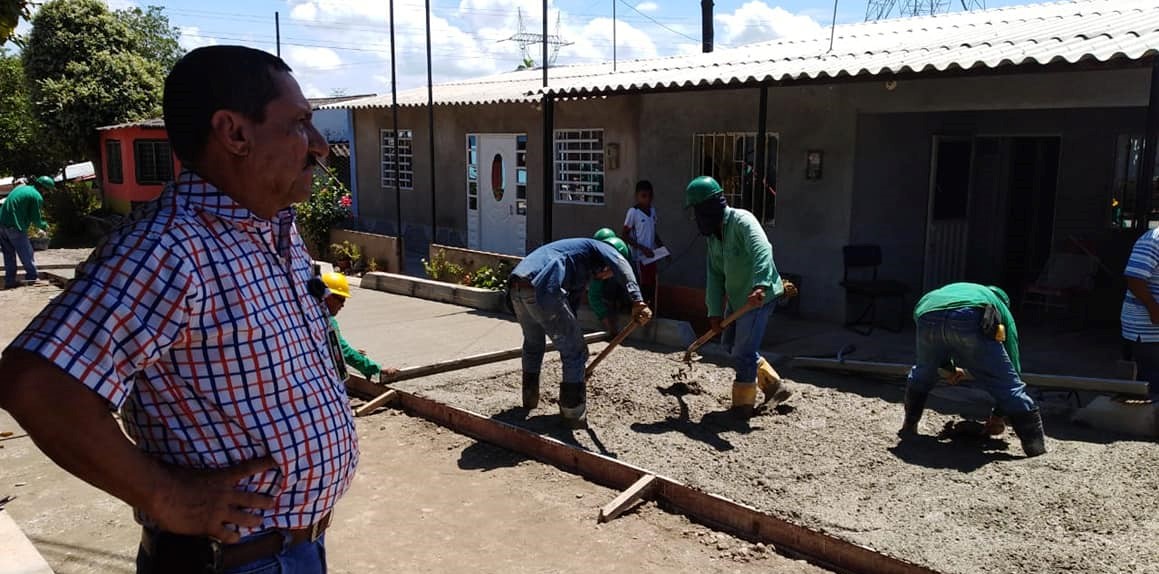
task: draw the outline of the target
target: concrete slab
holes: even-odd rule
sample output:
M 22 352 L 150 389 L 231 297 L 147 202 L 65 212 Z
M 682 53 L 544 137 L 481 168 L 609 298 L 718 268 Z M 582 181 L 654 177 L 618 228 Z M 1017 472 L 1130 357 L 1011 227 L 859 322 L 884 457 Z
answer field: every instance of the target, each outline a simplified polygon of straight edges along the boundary
M 52 569 L 8 513 L 0 511 L 0 574 L 54 574 Z

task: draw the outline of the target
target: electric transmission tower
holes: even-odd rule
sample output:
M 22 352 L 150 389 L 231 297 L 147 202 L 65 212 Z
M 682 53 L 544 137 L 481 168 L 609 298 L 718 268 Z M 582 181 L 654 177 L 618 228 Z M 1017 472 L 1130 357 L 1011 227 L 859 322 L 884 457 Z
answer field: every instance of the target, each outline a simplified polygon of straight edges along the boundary
M 868 0 L 865 21 L 872 21 L 895 17 L 909 17 L 934 15 L 950 12 L 956 5 L 960 5 L 962 10 L 967 11 L 985 9 L 985 0 Z
M 530 46 L 540 46 L 545 42 L 543 34 L 539 33 L 528 32 L 525 23 L 521 8 L 518 11 L 518 28 L 516 33 L 510 37 L 499 42 L 512 41 L 517 43 L 520 47 L 524 61 L 533 60 L 532 53 L 528 51 Z M 559 35 L 560 25 L 559 13 L 557 12 L 556 33 L 547 36 L 546 43 L 552 46 L 548 65 L 554 65 L 561 47 L 572 45 L 574 43 L 565 40 Z

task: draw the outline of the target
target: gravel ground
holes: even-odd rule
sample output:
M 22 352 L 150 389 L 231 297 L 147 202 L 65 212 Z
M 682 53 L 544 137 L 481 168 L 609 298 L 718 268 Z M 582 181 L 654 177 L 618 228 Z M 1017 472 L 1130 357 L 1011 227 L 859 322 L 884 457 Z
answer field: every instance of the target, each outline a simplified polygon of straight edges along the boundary
M 804 525 L 948 573 L 1159 572 L 1159 506 L 1153 494 L 1159 490 L 1159 457 L 1153 443 L 1134 441 L 1073 427 L 1062 418 L 1047 419 L 1049 454 L 1026 460 L 1013 433 L 989 442 L 940 440 L 931 436 L 963 412 L 980 419 L 988 407 L 933 399 L 922 424 L 923 439 L 900 445 L 895 435 L 901 419 L 901 387 L 807 371 L 797 373 L 796 395 L 783 407 L 740 422 L 727 412 L 732 371 L 705 363 L 696 364 L 689 377 L 681 377 L 680 353 L 621 348 L 603 363 L 589 384 L 589 432 L 562 430 L 557 414 L 558 362 L 546 363 L 541 407 L 530 413 L 518 408 L 520 377 L 509 362 L 502 373 L 494 367 L 399 383 L 398 387 L 518 424 L 636 464 Z

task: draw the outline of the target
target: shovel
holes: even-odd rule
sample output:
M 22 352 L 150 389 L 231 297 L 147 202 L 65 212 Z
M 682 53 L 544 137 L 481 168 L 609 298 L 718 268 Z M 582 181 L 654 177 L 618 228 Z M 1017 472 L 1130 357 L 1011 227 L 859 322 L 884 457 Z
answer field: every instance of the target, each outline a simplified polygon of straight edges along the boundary
M 621 330 L 585 369 L 585 379 L 589 378 L 597 366 L 618 346 L 641 324 L 637 320 L 633 320 Z
M 726 328 L 746 313 L 756 308 L 755 304 L 747 303 L 736 311 L 729 315 L 721 321 L 719 328 L 710 330 L 695 341 L 687 348 L 683 360 L 686 363 L 691 363 L 692 354 L 702 346 L 720 334 Z

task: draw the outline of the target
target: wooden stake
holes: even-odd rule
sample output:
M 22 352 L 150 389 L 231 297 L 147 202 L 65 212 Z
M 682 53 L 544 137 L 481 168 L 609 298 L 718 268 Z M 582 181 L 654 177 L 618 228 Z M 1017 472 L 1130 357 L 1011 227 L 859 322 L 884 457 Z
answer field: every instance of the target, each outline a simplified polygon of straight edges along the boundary
M 643 497 L 650 495 L 655 486 L 656 475 L 648 474 L 639 479 L 631 486 L 602 508 L 599 515 L 598 522 L 603 523 L 610 521 L 618 517 L 630 508 L 635 502 Z
M 354 417 L 362 417 L 370 414 L 377 409 L 390 403 L 398 398 L 398 392 L 394 390 L 388 390 L 355 410 Z
M 617 347 L 639 326 L 638 322 L 634 320 L 623 329 L 617 335 L 585 369 L 585 379 L 590 377 L 595 368 Z

